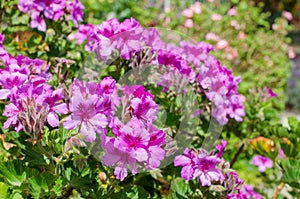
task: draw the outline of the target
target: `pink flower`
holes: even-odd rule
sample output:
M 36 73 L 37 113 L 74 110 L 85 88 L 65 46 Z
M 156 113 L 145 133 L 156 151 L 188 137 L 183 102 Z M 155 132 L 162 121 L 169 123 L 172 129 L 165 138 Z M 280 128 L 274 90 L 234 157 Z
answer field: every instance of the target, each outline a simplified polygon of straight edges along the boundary
M 105 128 L 109 123 L 111 118 L 110 113 L 114 111 L 114 106 L 111 102 L 110 95 L 105 94 L 101 89 L 100 85 L 95 83 L 83 83 L 78 80 L 75 80 L 72 88 L 73 92 L 72 96 L 70 100 L 69 108 L 72 113 L 71 115 L 67 117 L 64 123 L 64 127 L 69 130 L 73 129 L 78 127 L 81 134 L 85 136 L 85 141 L 89 142 L 93 142 L 96 137 L 96 132 L 101 133 L 105 133 Z
M 231 193 L 226 196 L 227 199 L 249 199 L 249 198 L 248 194 L 243 192 L 238 188 L 236 189 L 237 193 Z
M 74 22 L 76 26 L 78 26 L 78 22 L 82 22 L 83 20 L 83 13 L 84 15 L 83 11 L 84 7 L 82 3 L 77 0 L 73 0 L 75 1 L 70 2 L 68 6 L 68 10 L 72 13 L 69 14 L 71 14 L 71 18 Z
M 183 167 L 181 171 L 181 177 L 189 181 L 190 180 L 193 178 L 194 174 L 194 168 L 195 164 L 194 160 L 196 153 L 193 151 L 189 149 L 185 149 L 185 150 L 183 153 L 183 155 L 176 156 L 174 160 L 174 166 L 181 166 Z
M 253 157 L 251 161 L 251 164 L 258 166 L 260 172 L 263 173 L 265 172 L 267 168 L 271 168 L 273 167 L 273 163 L 272 160 L 266 157 L 259 155 L 257 155 Z
M 192 18 L 194 14 L 192 9 L 186 8 L 188 9 L 183 10 L 182 15 L 186 17 L 187 18 Z
M 233 16 L 237 15 L 237 11 L 236 7 L 233 7 L 229 9 L 227 13 L 229 16 Z
M 207 151 L 203 149 L 199 151 L 194 151 L 189 149 L 185 149 L 184 153 L 181 155 L 175 157 L 174 162 L 174 166 L 181 166 L 183 167 L 181 171 L 181 177 L 187 180 L 189 180 L 199 178 L 202 186 L 210 186 L 212 181 L 216 181 L 225 180 L 225 177 L 221 171 L 216 167 L 219 162 L 220 164 L 221 160 L 219 157 L 221 157 L 223 153 L 227 143 L 225 140 L 222 140 L 222 145 L 217 145 L 217 148 L 219 152 L 217 156 L 213 155 L 209 155 Z
M 214 33 L 210 32 L 208 33 L 207 33 L 205 37 L 207 39 L 205 40 L 209 40 L 218 41 L 220 39 L 219 36 L 218 36 Z
M 218 21 L 222 19 L 222 15 L 214 13 L 214 14 L 211 15 L 211 19 L 214 21 Z
M 37 12 L 33 12 L 31 15 L 31 17 L 32 19 L 30 24 L 32 28 L 36 28 L 41 31 L 44 32 L 46 32 L 46 24 L 44 18 L 40 16 L 41 15 Z
M 255 192 L 253 186 L 249 185 L 251 184 L 247 184 L 245 185 L 244 186 L 244 192 L 250 197 L 248 198 L 262 199 L 262 195 L 258 194 L 260 193 Z
M 75 43 L 79 44 L 83 43 L 92 33 L 94 28 L 93 26 L 89 24 L 85 25 L 81 24 L 83 25 L 79 25 L 78 30 L 78 32 L 77 33 L 73 33 L 68 36 L 69 41 L 70 40 L 74 40 L 74 39 L 78 41 Z
M 72 114 L 67 118 L 66 119 L 64 123 L 64 127 L 69 130 L 79 127 L 80 132 L 81 134 L 86 136 L 84 140 L 88 142 L 92 142 L 95 140 L 96 136 L 96 132 L 104 132 L 104 128 L 106 127 L 108 123 L 107 119 L 105 115 L 101 113 L 97 113 L 96 107 L 99 102 L 98 96 L 96 95 L 92 95 L 87 97 L 83 97 L 81 93 L 77 93 L 74 97 L 71 98 L 71 106 L 70 108 L 72 112 Z
M 194 25 L 194 23 L 192 19 L 186 19 L 184 23 L 184 26 L 187 28 L 192 28 Z
M 280 147 L 278 151 L 277 159 L 278 158 L 279 159 L 283 159 L 287 158 L 282 148 Z
M 189 8 L 191 8 L 193 12 L 197 14 L 201 14 L 202 10 L 202 6 L 201 2 L 196 2 Z
M 293 20 L 293 17 L 291 12 L 286 11 L 282 11 L 282 16 L 285 18 L 290 21 Z
M 63 89 L 58 89 L 53 92 L 49 93 L 46 94 L 48 95 L 39 95 L 36 100 L 36 102 L 43 105 L 48 112 L 47 119 L 48 123 L 53 127 L 57 127 L 59 124 L 59 118 L 57 114 L 58 113 L 63 114 L 67 114 L 68 112 L 68 107 L 66 103 L 60 103 L 60 102 L 63 98 L 64 100 Z
M 216 145 L 216 147 L 218 151 L 217 157 L 220 158 L 222 158 L 224 151 L 227 145 L 227 141 L 226 140 L 222 140 L 221 143 L 221 145 L 219 144 Z
M 203 186 L 209 186 L 211 185 L 211 181 L 218 181 L 223 180 L 225 179 L 222 173 L 219 169 L 216 168 L 216 165 L 222 161 L 218 158 L 214 156 L 207 156 L 207 154 L 202 152 L 201 152 L 195 157 L 194 162 L 195 160 L 195 168 L 193 178 L 200 178 L 201 184 Z
M 279 28 L 277 24 L 272 24 L 272 29 L 275 31 L 279 29 L 277 28 Z
M 288 55 L 290 59 L 294 59 L 296 56 L 296 54 L 293 48 L 289 48 L 288 51 Z
M 223 49 L 228 47 L 229 45 L 229 43 L 225 40 L 221 40 L 219 41 L 218 41 L 216 45 L 217 49 Z
M 238 37 L 239 40 L 242 40 L 246 38 L 248 36 L 243 32 L 239 32 Z
M 241 27 L 239 23 L 235 20 L 231 20 L 230 23 L 236 30 L 240 30 Z
M 144 168 L 151 169 L 157 168 L 160 164 L 165 155 L 165 151 L 160 147 L 165 141 L 165 134 L 163 131 L 157 130 L 152 126 L 145 126 L 141 121 L 136 118 L 131 119 L 126 125 L 123 124 L 116 118 L 117 127 L 113 128 L 113 133 L 115 136 L 115 138 L 102 136 L 102 146 L 107 152 L 104 156 L 102 160 L 106 166 L 112 166 L 116 165 L 114 173 L 116 176 L 116 178 L 122 181 L 128 174 L 127 169 L 129 164 L 132 173 L 134 176 L 137 172 L 137 166 L 143 166 Z
M 269 96 L 272 97 L 277 97 L 278 95 L 270 88 L 266 88 L 267 91 Z
M 158 111 L 159 111 L 159 106 L 155 103 L 154 98 L 154 96 L 148 91 L 146 91 L 144 87 L 140 85 L 134 85 L 129 87 L 125 85 L 125 86 L 122 87 L 123 94 L 122 101 L 123 107 L 122 116 L 126 122 L 130 117 L 135 117 L 145 122 L 150 124 L 151 123 L 156 119 Z

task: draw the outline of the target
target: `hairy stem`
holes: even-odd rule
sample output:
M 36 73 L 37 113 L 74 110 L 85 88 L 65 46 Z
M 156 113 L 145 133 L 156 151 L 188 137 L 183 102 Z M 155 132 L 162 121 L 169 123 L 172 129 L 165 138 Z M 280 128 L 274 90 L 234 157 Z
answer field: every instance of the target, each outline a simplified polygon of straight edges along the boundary
M 285 184 L 284 182 L 281 182 L 280 185 L 278 185 L 274 194 L 272 197 L 272 199 L 277 199 L 279 195 L 279 194 L 283 188 Z

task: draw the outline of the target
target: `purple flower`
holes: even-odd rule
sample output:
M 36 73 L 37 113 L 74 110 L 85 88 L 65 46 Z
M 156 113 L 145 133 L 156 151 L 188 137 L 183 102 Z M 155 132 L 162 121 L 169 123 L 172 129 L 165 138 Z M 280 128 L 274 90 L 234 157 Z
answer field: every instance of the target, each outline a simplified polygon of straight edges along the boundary
M 282 148 L 280 147 L 278 151 L 277 159 L 278 158 L 279 159 L 283 159 L 287 158 Z
M 277 97 L 278 95 L 270 88 L 266 88 L 268 93 L 270 97 Z
M 142 34 L 143 39 L 148 47 L 152 47 L 150 48 L 155 51 L 162 49 L 165 49 L 165 44 L 160 37 L 160 35 L 157 29 L 153 28 L 149 29 L 145 29 Z
M 48 95 L 39 95 L 36 100 L 36 102 L 43 105 L 47 111 L 48 112 L 47 119 L 48 123 L 53 127 L 57 127 L 59 124 L 59 118 L 57 114 L 58 113 L 62 114 L 66 114 L 69 112 L 68 107 L 66 103 L 60 103 L 63 98 L 64 100 L 63 89 L 58 89 L 52 92 L 46 94 Z
M 228 194 L 226 198 L 229 199 L 250 199 L 250 197 L 248 196 L 249 195 L 243 192 L 239 189 L 237 189 L 237 193 L 232 193 Z
M 227 145 L 227 141 L 226 140 L 222 140 L 221 143 L 221 145 L 219 144 L 216 145 L 216 147 L 218 151 L 217 157 L 220 158 L 222 158 L 224 151 Z
M 115 138 L 110 137 L 102 136 L 102 146 L 107 152 L 104 156 L 102 160 L 106 166 L 112 166 L 116 165 L 114 173 L 117 179 L 122 180 L 127 176 L 127 165 L 129 165 L 132 173 L 134 176 L 137 172 L 137 165 L 144 165 L 144 168 L 151 169 L 157 168 L 160 164 L 160 161 L 165 157 L 165 151 L 160 147 L 165 141 L 165 132 L 157 130 L 152 126 L 148 126 L 148 128 L 139 120 L 137 118 L 133 118 L 124 126 L 117 118 L 116 121 L 117 125 L 113 130 Z
M 183 153 L 183 155 L 176 156 L 174 160 L 174 166 L 181 166 L 183 167 L 181 171 L 181 177 L 189 181 L 190 180 L 193 178 L 194 174 L 194 170 L 195 164 L 194 160 L 195 156 L 195 152 L 189 149 L 185 149 L 185 150 Z
M 63 15 L 66 16 L 70 13 L 70 17 L 74 22 L 77 27 L 79 21 L 83 21 L 83 12 L 84 6 L 78 1 L 80 0 L 20 0 L 18 4 L 18 8 L 23 12 L 32 14 L 31 15 L 31 26 L 32 28 L 36 28 L 41 31 L 45 32 L 46 30 L 46 25 L 44 17 L 55 21 L 59 20 Z
M 68 4 L 68 8 L 66 9 L 70 10 L 71 16 L 71 18 L 74 22 L 76 26 L 78 26 L 78 22 L 82 22 L 83 20 L 83 13 L 84 15 L 83 11 L 84 7 L 82 3 L 80 2 L 78 1 L 80 0 L 74 0 L 76 1 L 72 1 Z
M 41 15 L 37 12 L 33 12 L 31 15 L 31 22 L 30 24 L 32 28 L 36 28 L 41 31 L 44 32 L 46 31 L 46 24 L 44 18 L 40 16 Z
M 86 89 L 87 87 L 85 84 L 79 85 L 82 82 L 75 81 L 73 85 L 73 94 L 70 100 L 69 108 L 72 113 L 71 115 L 67 117 L 64 123 L 64 127 L 69 130 L 79 127 L 79 132 L 86 136 L 85 141 L 89 142 L 93 142 L 96 137 L 96 132 L 101 133 L 105 132 L 104 128 L 108 125 L 108 121 L 107 117 L 103 113 L 101 107 L 104 101 L 102 97 L 98 95 L 88 93 Z
M 207 153 L 208 152 L 203 149 L 201 151 L 197 152 L 191 151 L 193 150 L 186 149 L 183 154 L 183 155 L 176 156 L 174 160 L 174 165 L 177 166 L 183 166 L 181 173 L 182 178 L 189 180 L 199 178 L 202 186 L 210 186 L 212 181 L 220 181 L 225 179 L 221 171 L 217 167 L 216 169 L 217 164 L 221 162 L 221 161 L 222 160 L 217 157 L 212 155 L 208 155 Z
M 78 41 L 75 43 L 79 44 L 83 43 L 92 33 L 94 28 L 93 25 L 88 24 L 86 25 L 79 25 L 78 30 L 78 32 L 73 34 L 70 34 L 68 37 L 69 40 L 74 40 L 74 39 Z
M 125 86 L 122 87 L 123 94 L 122 101 L 123 107 L 122 116 L 125 120 L 125 121 L 132 117 L 136 117 L 148 123 L 152 123 L 156 118 L 159 110 L 159 106 L 155 103 L 154 98 L 154 97 L 150 92 L 145 90 L 144 86 L 140 85 L 134 85 L 129 87 L 125 85 Z
M 34 0 L 19 0 L 18 3 L 18 8 L 23 12 L 29 12 L 31 10 Z
M 219 181 L 224 179 L 224 177 L 222 173 L 219 169 L 216 168 L 216 165 L 221 162 L 221 160 L 215 156 L 207 156 L 206 151 L 201 151 L 194 159 L 196 167 L 195 165 L 194 175 L 193 178 L 200 178 L 201 184 L 203 186 L 209 186 L 211 185 L 211 181 Z
M 271 168 L 273 167 L 273 163 L 272 160 L 266 157 L 260 155 L 256 155 L 252 158 L 251 163 L 252 164 L 258 166 L 260 172 L 263 173 L 265 172 L 267 168 Z
M 138 21 L 133 18 L 132 18 L 124 20 L 120 25 L 119 28 L 119 33 L 116 38 L 117 42 L 116 46 L 120 53 L 123 59 L 129 60 L 130 56 L 131 53 L 138 52 L 141 48 L 141 43 L 140 39 L 142 36 L 143 29 L 139 23 Z
M 84 47 L 89 51 L 95 51 L 101 60 L 106 61 L 111 54 L 117 49 L 123 59 L 129 60 L 130 54 L 139 51 L 141 47 L 141 41 L 140 41 L 142 34 L 143 29 L 140 25 L 136 19 L 130 18 L 132 19 L 127 19 L 121 23 L 116 19 L 111 19 L 104 22 L 98 26 L 94 26 L 94 30 L 88 39 L 88 44 Z
M 260 193 L 255 192 L 253 186 L 252 186 L 248 184 L 246 185 L 244 185 L 244 192 L 249 195 L 249 198 L 260 199 L 262 199 L 262 195 L 258 194 Z

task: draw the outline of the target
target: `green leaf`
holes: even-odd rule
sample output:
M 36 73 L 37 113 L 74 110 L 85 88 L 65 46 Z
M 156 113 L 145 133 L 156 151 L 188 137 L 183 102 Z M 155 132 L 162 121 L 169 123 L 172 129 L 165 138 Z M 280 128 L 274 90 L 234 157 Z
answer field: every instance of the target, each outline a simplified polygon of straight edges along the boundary
M 0 198 L 3 199 L 9 198 L 8 197 L 8 186 L 2 182 L 0 182 Z
M 283 181 L 290 184 L 294 185 L 299 188 L 300 186 L 300 160 L 292 159 L 288 158 L 290 159 L 283 160 L 282 163 L 282 167 L 284 171 Z
M 12 185 L 13 186 L 21 186 L 21 184 L 25 181 L 26 177 L 26 173 L 24 169 L 23 168 L 22 161 L 18 160 L 17 160 L 10 162 L 0 163 L 0 174 L 4 176 L 8 183 Z
M 184 179 L 180 178 L 176 178 L 176 179 L 172 181 L 171 186 L 171 191 L 173 192 L 172 195 L 176 194 L 176 198 L 189 198 L 186 195 L 188 191 L 190 191 L 189 185 L 188 185 Z M 179 195 L 181 196 L 178 196 Z
M 300 122 L 294 117 L 289 117 L 288 119 L 288 123 L 292 131 L 295 132 L 293 131 L 298 132 L 299 130 L 299 126 Z

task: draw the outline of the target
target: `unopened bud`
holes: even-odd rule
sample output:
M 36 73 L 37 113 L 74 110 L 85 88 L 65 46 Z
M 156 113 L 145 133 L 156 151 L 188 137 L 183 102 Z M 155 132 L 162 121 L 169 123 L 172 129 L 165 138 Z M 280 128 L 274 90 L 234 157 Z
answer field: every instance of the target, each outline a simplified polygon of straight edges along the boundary
M 100 180 L 102 183 L 106 183 L 107 177 L 106 173 L 104 172 L 100 172 L 98 176 Z

